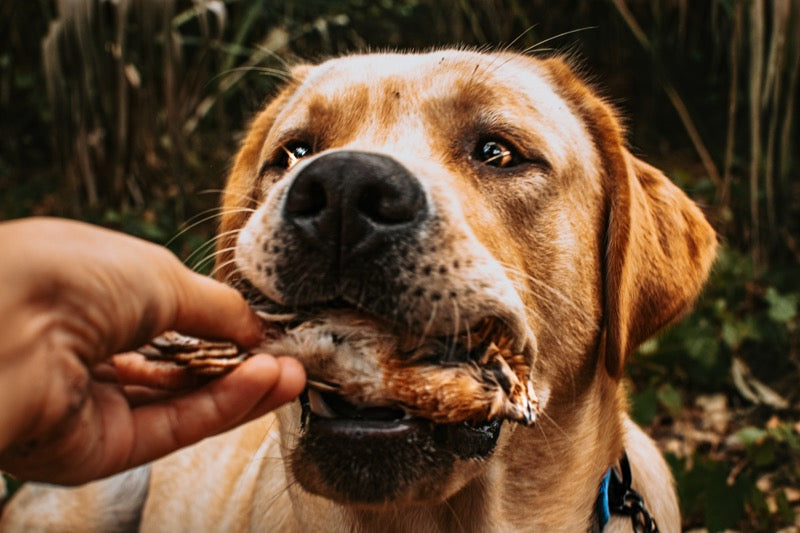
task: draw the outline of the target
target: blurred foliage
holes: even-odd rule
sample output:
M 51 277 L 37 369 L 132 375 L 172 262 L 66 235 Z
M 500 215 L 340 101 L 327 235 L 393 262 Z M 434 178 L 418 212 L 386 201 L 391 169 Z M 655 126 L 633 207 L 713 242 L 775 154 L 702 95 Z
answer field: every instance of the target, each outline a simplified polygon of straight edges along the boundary
M 800 510 L 800 423 L 798 419 L 798 381 L 800 377 L 800 352 L 798 348 L 798 281 L 776 267 L 768 276 L 754 277 L 751 258 L 726 246 L 722 248 L 710 282 L 691 315 L 658 337 L 644 343 L 630 366 L 633 418 L 651 431 L 668 455 L 679 490 L 686 525 L 704 526 L 713 531 L 740 529 L 746 531 L 771 531 L 793 525 Z M 716 392 L 726 403 L 714 414 L 698 404 Z M 714 427 L 713 416 L 723 415 L 725 421 Z
M 642 346 L 630 367 L 633 414 L 666 449 L 678 483 L 686 526 L 711 529 L 772 530 L 796 524 L 800 500 L 798 302 L 800 295 L 800 143 L 797 96 L 800 65 L 800 4 L 795 0 L 660 0 L 482 1 L 442 0 L 250 0 L 43 0 L 0 4 L 0 220 L 31 215 L 71 216 L 115 228 L 167 245 L 205 273 L 211 270 L 216 199 L 246 121 L 275 90 L 292 63 L 351 51 L 432 47 L 451 44 L 513 48 L 539 54 L 566 53 L 577 59 L 584 73 L 629 119 L 632 149 L 667 172 L 704 207 L 724 243 L 709 285 L 690 317 Z

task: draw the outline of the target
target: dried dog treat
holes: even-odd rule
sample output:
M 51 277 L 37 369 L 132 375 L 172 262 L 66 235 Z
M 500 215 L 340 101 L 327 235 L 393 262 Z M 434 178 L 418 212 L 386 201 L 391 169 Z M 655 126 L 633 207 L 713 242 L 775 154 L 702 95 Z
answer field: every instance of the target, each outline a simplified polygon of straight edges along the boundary
M 412 336 L 400 337 L 382 323 L 354 313 L 338 311 L 299 321 L 289 317 L 261 314 L 271 328 L 267 340 L 260 348 L 263 352 L 295 357 L 305 366 L 310 388 L 339 395 L 355 406 L 402 407 L 409 415 L 427 418 L 439 423 L 480 422 L 498 418 L 526 424 L 534 423 L 537 412 L 537 400 L 529 377 L 530 367 L 524 356 L 516 354 L 511 350 L 511 341 L 498 322 L 487 319 L 456 339 L 420 339 Z M 170 361 L 204 375 L 217 375 L 227 372 L 250 355 L 229 342 L 209 341 L 168 331 L 137 351 L 151 359 Z M 273 327 L 277 317 L 286 325 L 279 334 Z
M 153 339 L 146 345 L 136 350 L 148 359 L 171 362 L 187 367 L 196 373 L 211 376 L 223 374 L 236 366 L 246 359 L 250 354 L 242 351 L 233 343 L 225 341 L 212 341 L 180 334 L 173 331 L 168 331 Z

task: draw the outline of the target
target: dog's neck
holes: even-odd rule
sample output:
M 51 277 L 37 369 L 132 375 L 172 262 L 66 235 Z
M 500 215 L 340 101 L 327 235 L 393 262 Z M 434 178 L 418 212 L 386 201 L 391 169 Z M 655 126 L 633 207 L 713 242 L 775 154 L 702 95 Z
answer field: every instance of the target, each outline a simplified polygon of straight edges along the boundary
M 502 510 L 501 498 L 495 492 L 501 481 L 494 481 L 489 478 L 500 473 L 496 466 L 490 466 L 489 471 L 482 476 L 469 482 L 465 487 L 446 501 L 426 506 L 413 506 L 393 507 L 389 504 L 383 509 L 368 509 L 339 504 L 309 494 L 295 486 L 289 489 L 294 510 L 294 528 L 298 531 L 380 531 L 388 533 L 418 533 L 452 531 L 496 531 L 509 530 L 507 522 L 498 523 Z M 314 509 L 313 513 L 304 512 L 304 509 Z
M 512 524 L 514 529 L 561 531 L 584 531 L 592 521 L 600 481 L 609 465 L 614 464 L 622 453 L 624 437 L 623 424 L 620 413 L 624 412 L 624 392 L 606 376 L 600 375 L 601 385 L 587 389 L 593 393 L 585 402 L 557 400 L 550 405 L 561 405 L 561 412 L 550 410 L 533 428 L 518 428 L 511 437 L 511 442 L 502 452 L 509 455 L 499 464 L 504 464 L 506 469 L 502 500 L 505 506 L 505 517 L 522 516 L 514 511 L 522 506 L 535 510 L 526 514 L 525 523 Z M 583 406 L 579 411 L 574 408 L 578 405 Z
M 486 487 L 491 484 L 481 479 L 471 481 L 467 486 L 445 502 L 424 507 L 392 509 L 381 511 L 349 510 L 350 515 L 360 531 L 378 531 L 402 533 L 416 532 L 467 531 L 490 531 L 498 529 L 491 519 L 498 514 L 490 507 L 497 502 L 488 497 Z

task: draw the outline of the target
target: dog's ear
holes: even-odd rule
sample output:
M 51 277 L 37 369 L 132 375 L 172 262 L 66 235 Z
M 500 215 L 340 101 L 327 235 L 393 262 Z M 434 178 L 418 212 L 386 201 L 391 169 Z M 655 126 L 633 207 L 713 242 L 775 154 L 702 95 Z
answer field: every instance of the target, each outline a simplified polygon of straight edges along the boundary
M 606 154 L 606 158 L 618 161 L 610 165 L 608 206 L 605 269 L 605 367 L 612 377 L 619 377 L 626 358 L 640 343 L 685 313 L 696 298 L 714 260 L 717 240 L 714 231 L 698 207 L 660 171 L 634 157 L 620 145 L 616 154 Z
M 602 165 L 601 172 L 606 201 L 606 223 L 604 255 L 604 340 L 601 346 L 607 371 L 614 378 L 620 377 L 625 359 L 639 344 L 687 311 L 697 296 L 714 260 L 717 242 L 715 232 L 697 206 L 660 171 L 632 156 L 625 146 L 623 129 L 613 109 L 576 75 L 568 63 L 561 58 L 553 58 L 541 62 L 561 95 L 580 116 L 593 140 Z
M 233 252 L 238 234 L 238 230 L 244 226 L 252 210 L 256 208 L 256 201 L 261 155 L 267 136 L 277 116 L 305 77 L 310 67 L 304 64 L 291 68 L 288 82 L 255 118 L 248 129 L 247 134 L 237 154 L 232 168 L 228 176 L 222 199 L 222 211 L 216 247 L 216 259 L 215 276 L 221 280 L 228 280 L 235 269 L 233 262 Z

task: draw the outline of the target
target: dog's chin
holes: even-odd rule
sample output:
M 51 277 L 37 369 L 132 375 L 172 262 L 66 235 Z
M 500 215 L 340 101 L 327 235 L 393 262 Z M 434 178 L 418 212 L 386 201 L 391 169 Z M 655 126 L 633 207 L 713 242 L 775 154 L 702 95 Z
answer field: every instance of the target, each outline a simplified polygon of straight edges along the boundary
M 312 391 L 310 402 L 308 391 L 301 396 L 301 433 L 291 456 L 291 467 L 295 478 L 305 490 L 341 503 L 361 507 L 431 504 L 441 501 L 458 491 L 477 472 L 481 462 L 493 453 L 503 424 L 499 420 L 478 424 L 437 424 L 428 420 L 409 417 L 398 409 L 377 408 L 356 411 L 341 398 L 321 398 Z

